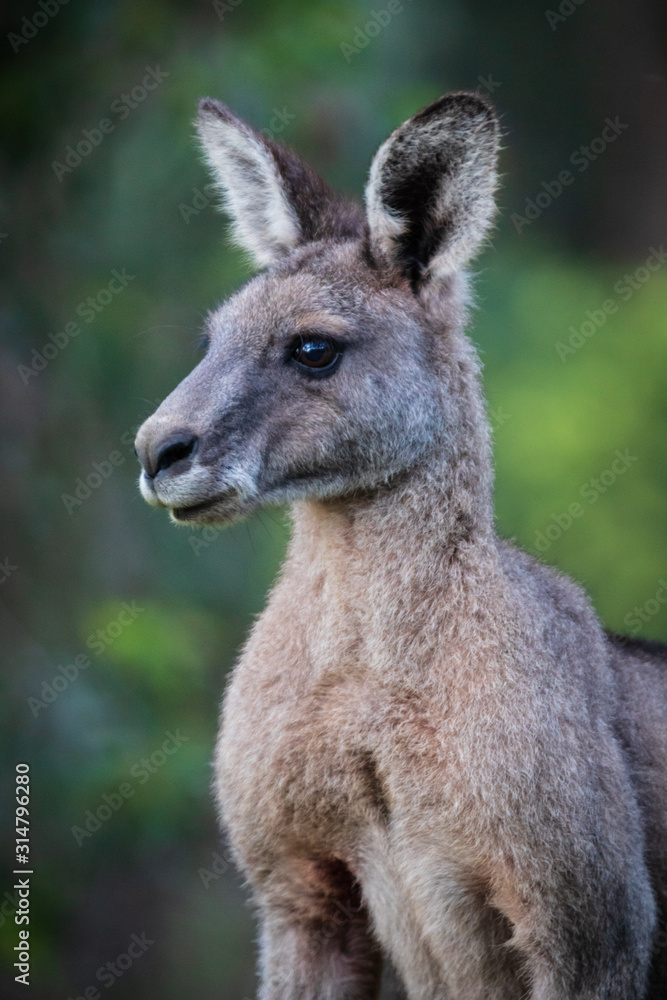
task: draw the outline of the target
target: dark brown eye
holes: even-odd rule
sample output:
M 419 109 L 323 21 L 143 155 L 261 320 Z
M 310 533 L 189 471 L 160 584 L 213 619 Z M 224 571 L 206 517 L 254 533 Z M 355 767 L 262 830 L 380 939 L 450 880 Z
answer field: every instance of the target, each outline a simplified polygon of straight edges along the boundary
M 323 371 L 333 368 L 341 356 L 340 350 L 328 340 L 320 337 L 304 337 L 292 352 L 292 359 L 305 369 Z

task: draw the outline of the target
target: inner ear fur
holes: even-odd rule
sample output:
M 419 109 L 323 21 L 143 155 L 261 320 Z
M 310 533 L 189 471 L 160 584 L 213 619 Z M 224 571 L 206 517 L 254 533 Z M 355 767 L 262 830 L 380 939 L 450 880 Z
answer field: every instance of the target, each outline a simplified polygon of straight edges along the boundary
M 495 214 L 494 192 L 497 182 L 497 159 L 499 143 L 499 125 L 494 110 L 479 95 L 472 93 L 453 93 L 440 98 L 396 129 L 378 151 L 373 161 L 366 191 L 369 251 L 377 263 L 397 267 L 415 287 L 426 281 L 445 278 L 465 265 L 479 249 L 489 230 Z

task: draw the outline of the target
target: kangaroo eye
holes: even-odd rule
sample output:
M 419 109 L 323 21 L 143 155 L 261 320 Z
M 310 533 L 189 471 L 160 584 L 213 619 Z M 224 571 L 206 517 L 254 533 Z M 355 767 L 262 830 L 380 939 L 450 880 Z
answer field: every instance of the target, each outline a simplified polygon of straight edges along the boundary
M 311 370 L 322 371 L 332 369 L 341 356 L 341 351 L 329 340 L 318 337 L 308 337 L 302 336 L 301 341 L 294 349 L 290 357 L 302 367 Z

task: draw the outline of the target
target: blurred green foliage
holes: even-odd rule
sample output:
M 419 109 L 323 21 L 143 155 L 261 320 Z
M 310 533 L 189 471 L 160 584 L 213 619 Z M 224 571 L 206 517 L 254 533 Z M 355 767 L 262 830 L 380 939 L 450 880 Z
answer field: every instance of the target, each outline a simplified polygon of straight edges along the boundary
M 237 877 L 222 857 L 209 786 L 219 700 L 229 668 L 279 566 L 287 535 L 282 512 L 267 512 L 242 525 L 206 536 L 174 527 L 137 494 L 133 431 L 194 364 L 202 316 L 248 277 L 241 255 L 228 246 L 192 136 L 196 100 L 205 95 L 220 97 L 246 119 L 296 147 L 335 186 L 359 198 L 372 153 L 393 127 L 446 89 L 479 88 L 499 104 L 506 129 L 505 178 L 494 252 L 477 265 L 477 306 L 471 333 L 481 350 L 496 445 L 498 530 L 533 550 L 546 537 L 542 557 L 585 583 L 606 626 L 626 631 L 643 608 L 642 634 L 658 638 L 666 632 L 666 608 L 654 599 L 664 577 L 666 267 L 625 299 L 613 287 L 641 266 L 663 236 L 649 181 L 663 166 L 646 135 L 644 107 L 665 89 L 645 36 L 618 70 L 618 48 L 629 29 L 620 12 L 592 0 L 552 31 L 542 7 L 463 0 L 404 0 L 401 11 L 374 37 L 364 31 L 375 7 L 357 0 L 212 3 L 94 0 L 62 7 L 28 38 L 38 5 L 10 4 L 1 12 L 5 61 L 0 98 L 5 143 L 0 165 L 1 297 L 0 405 L 4 416 L 2 582 L 3 671 L 3 789 L 11 789 L 15 761 L 28 760 L 32 768 L 32 997 L 76 997 L 96 981 L 96 970 L 125 951 L 132 932 L 155 942 L 114 985 L 118 996 L 239 1000 L 253 993 L 253 923 Z M 627 114 L 631 129 L 520 233 L 510 219 L 568 164 L 571 152 L 598 134 L 606 115 Z M 0 955 L 13 996 L 12 798 L 7 796 L 0 911 Z M 73 831 L 129 781 L 134 793 L 79 843 Z M 106 117 L 114 126 L 70 171 L 53 170 Z M 561 346 L 611 297 L 619 308 L 564 357 Z M 171 731 L 188 737 L 141 783 L 141 761 L 157 753 Z M 131 92 L 158 65 L 165 79 L 139 101 Z M 616 451 L 630 452 L 634 462 L 608 483 Z M 131 276 L 116 294 L 105 294 L 114 271 Z M 630 103 L 622 108 L 620 72 L 634 82 Z M 583 511 L 558 533 L 573 502 Z M 618 191 L 625 191 L 635 214 L 620 209 Z M 645 2 L 646 34 L 658 6 Z M 123 626 L 123 607 L 141 609 Z

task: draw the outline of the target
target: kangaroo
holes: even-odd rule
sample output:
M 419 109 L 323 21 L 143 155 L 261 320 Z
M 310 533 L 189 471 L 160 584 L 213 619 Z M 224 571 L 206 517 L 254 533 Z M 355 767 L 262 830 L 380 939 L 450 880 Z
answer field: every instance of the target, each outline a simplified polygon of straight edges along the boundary
M 493 522 L 491 449 L 476 352 L 464 332 L 471 297 L 465 267 L 485 241 L 494 216 L 499 127 L 493 108 L 473 92 L 443 96 L 399 127 L 374 155 L 363 210 L 335 195 L 293 152 L 258 133 L 213 99 L 200 102 L 200 138 L 241 245 L 262 271 L 207 319 L 208 353 L 139 430 L 140 490 L 150 505 L 167 508 L 176 524 L 227 524 L 267 504 L 288 505 L 293 529 L 282 571 L 234 669 L 225 697 L 215 759 L 216 801 L 238 865 L 251 886 L 260 924 L 260 1000 L 370 1000 L 378 995 L 383 956 L 391 959 L 411 1000 L 663 1000 L 667 994 L 667 646 L 606 634 L 581 587 L 498 537 Z

